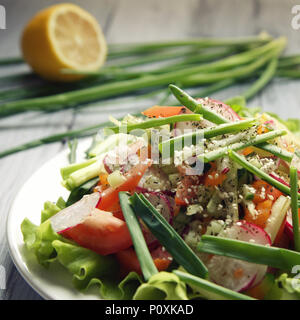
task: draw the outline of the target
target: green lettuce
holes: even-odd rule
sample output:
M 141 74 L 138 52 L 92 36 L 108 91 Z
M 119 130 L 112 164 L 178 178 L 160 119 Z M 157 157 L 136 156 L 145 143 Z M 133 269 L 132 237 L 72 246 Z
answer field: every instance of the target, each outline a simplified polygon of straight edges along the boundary
M 39 226 L 37 226 L 25 218 L 21 226 L 24 242 L 27 249 L 33 251 L 39 263 L 44 267 L 48 268 L 50 264 L 56 261 L 65 267 L 73 276 L 73 283 L 76 289 L 83 291 L 96 284 L 99 288 L 101 297 L 105 299 L 131 299 L 135 292 L 142 282 L 142 280 L 139 275 L 133 272 L 129 274 L 122 280 L 118 278 L 119 270 L 119 265 L 114 256 L 102 256 L 88 249 L 82 247 L 64 238 L 52 230 L 49 219 Z
M 273 285 L 271 289 L 265 298 L 267 300 L 299 300 L 300 298 L 300 279 L 288 277 L 290 276 L 284 272 L 280 277 L 275 280 Z
M 91 287 L 98 286 L 100 297 L 111 300 L 133 299 L 142 300 L 152 299 L 173 300 L 187 300 L 188 298 L 185 284 L 174 274 L 166 272 L 161 272 L 150 278 L 146 284 L 139 274 L 133 272 L 129 273 L 123 280 L 119 276 L 119 263 L 113 255 L 103 256 L 80 246 L 54 232 L 51 226 L 50 220 L 47 220 L 38 227 L 27 219 L 24 219 L 21 226 L 25 245 L 27 249 L 33 251 L 39 263 L 44 267 L 48 268 L 51 263 L 58 262 L 68 270 L 72 275 L 73 286 L 80 291 L 85 292 Z
M 148 282 L 140 285 L 135 294 L 133 298 L 135 300 L 188 300 L 187 291 L 185 283 L 180 280 L 175 274 L 167 272 L 159 272 L 151 277 Z
M 45 267 L 49 267 L 50 263 L 56 260 L 57 255 L 55 250 L 52 244 L 53 241 L 57 240 L 61 240 L 64 238 L 53 231 L 49 220 L 45 221 L 39 226 L 35 225 L 26 218 L 25 218 L 21 225 L 21 229 L 23 236 L 24 242 L 27 249 L 33 251 L 39 263 Z
M 60 211 L 66 207 L 66 203 L 61 196 L 56 203 L 55 203 L 48 201 L 44 203 L 44 207 L 41 213 L 41 223 L 45 222 L 47 220 Z

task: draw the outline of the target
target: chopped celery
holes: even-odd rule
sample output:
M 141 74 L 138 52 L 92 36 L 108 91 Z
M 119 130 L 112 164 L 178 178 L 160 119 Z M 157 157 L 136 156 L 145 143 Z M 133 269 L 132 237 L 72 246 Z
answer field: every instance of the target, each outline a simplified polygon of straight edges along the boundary
M 104 153 L 102 156 L 97 158 L 96 162 L 95 162 L 90 165 L 76 171 L 69 175 L 69 176 L 65 181 L 64 179 L 62 183 L 68 190 L 72 190 L 77 187 L 78 187 L 87 181 L 96 177 L 100 174 L 101 171 L 105 171 L 103 163 L 103 159 L 105 155 Z
M 115 188 L 119 186 L 120 185 L 125 182 L 125 178 L 121 173 L 119 170 L 115 170 L 115 171 L 108 175 L 107 179 L 110 186 Z
M 107 137 L 107 139 L 98 144 L 89 152 L 89 156 L 93 156 L 94 157 L 82 163 L 77 164 L 73 164 L 61 169 L 61 173 L 63 180 L 62 184 L 69 190 L 73 190 L 74 188 L 78 187 L 87 181 L 94 178 L 98 176 L 101 171 L 106 172 L 104 168 L 103 161 L 106 154 L 115 147 L 119 145 L 132 143 L 132 142 L 136 141 L 137 137 L 121 133 L 122 134 L 115 134 L 111 136 Z
M 95 158 L 93 158 L 86 161 L 79 163 L 77 163 L 71 164 L 65 167 L 61 168 L 60 173 L 61 171 L 61 175 L 64 181 L 65 180 L 72 174 L 72 173 L 88 166 L 92 164 L 98 160 Z

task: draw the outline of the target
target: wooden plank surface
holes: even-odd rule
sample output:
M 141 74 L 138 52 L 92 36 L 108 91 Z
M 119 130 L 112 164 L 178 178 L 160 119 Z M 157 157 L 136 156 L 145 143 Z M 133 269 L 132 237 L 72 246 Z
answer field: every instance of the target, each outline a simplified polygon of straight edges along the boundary
M 275 36 L 284 35 L 289 39 L 288 53 L 300 52 L 300 31 L 293 30 L 291 26 L 291 9 L 298 1 L 286 0 L 250 0 L 246 1 L 234 0 L 221 1 L 217 0 L 149 0 L 145 1 L 135 0 L 90 0 L 80 1 L 73 1 L 94 14 L 100 22 L 109 43 L 132 42 L 173 39 L 181 39 L 186 37 L 215 36 L 219 37 L 253 35 L 265 30 Z M 132 111 L 146 107 L 158 102 L 157 99 L 139 100 L 134 101 L 126 98 L 99 104 L 82 110 L 76 114 L 70 110 L 51 114 L 29 113 L 0 120 L 0 150 L 37 138 L 65 130 L 69 128 L 78 128 L 107 120 L 108 115 L 120 116 Z M 64 148 L 63 144 L 57 143 L 11 156 L 0 160 L 0 175 L 1 179 L 0 190 L 0 265 L 6 269 L 6 290 L 0 289 L 0 299 L 41 299 L 24 281 L 14 266 L 9 255 L 6 241 L 5 228 L 6 218 L 11 204 L 17 191 L 34 171 Z M 7 13 L 7 30 L 0 30 L 0 57 L 19 55 L 19 37 L 23 26 L 38 9 L 61 1 L 43 0 L 13 1 L 7 0 L 0 3 L 5 6 Z M 260 94 L 249 103 L 253 106 L 260 106 L 267 110 L 279 113 L 283 117 L 299 117 L 300 97 L 299 82 L 276 80 Z M 244 85 L 219 92 L 214 97 L 224 99 L 242 92 Z M 26 67 L 0 68 L 0 76 L 22 71 L 28 71 Z

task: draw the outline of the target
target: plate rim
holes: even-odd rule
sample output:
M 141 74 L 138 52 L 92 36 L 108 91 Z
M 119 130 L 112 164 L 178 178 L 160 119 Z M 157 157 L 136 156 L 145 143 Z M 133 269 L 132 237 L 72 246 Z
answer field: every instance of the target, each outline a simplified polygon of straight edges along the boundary
M 13 212 L 16 202 L 28 184 L 37 176 L 43 171 L 45 167 L 49 166 L 52 162 L 55 163 L 61 158 L 65 156 L 65 159 L 67 159 L 68 148 L 65 148 L 52 157 L 43 164 L 35 171 L 31 174 L 23 184 L 15 195 L 10 205 L 6 219 L 5 230 L 8 249 L 9 254 L 17 270 L 22 277 L 29 286 L 39 295 L 46 300 L 53 300 L 68 299 L 66 298 L 56 297 L 50 294 L 39 285 L 38 277 L 33 277 L 32 274 L 28 268 L 28 266 L 22 255 L 21 251 L 16 242 L 12 231 L 15 231 L 16 224 L 13 222 L 14 216 Z M 78 145 L 78 153 L 82 154 L 81 149 L 86 148 L 90 139 L 85 137 Z M 74 287 L 74 291 L 78 291 Z M 98 298 L 101 300 L 101 297 Z

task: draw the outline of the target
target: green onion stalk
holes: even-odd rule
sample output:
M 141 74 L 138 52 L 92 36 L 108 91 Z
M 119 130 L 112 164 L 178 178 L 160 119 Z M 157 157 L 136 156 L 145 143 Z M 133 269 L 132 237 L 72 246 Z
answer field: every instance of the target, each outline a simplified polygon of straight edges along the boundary
M 212 71 L 225 70 L 239 64 L 245 64 L 248 62 L 253 60 L 260 55 L 276 48 L 282 43 L 282 38 L 271 42 L 261 47 L 228 57 L 215 62 L 210 63 L 184 69 L 185 70 L 173 71 L 159 75 L 148 75 L 140 78 L 111 83 L 78 90 L 46 97 L 27 99 L 19 101 L 5 103 L 0 106 L 0 117 L 3 117 L 22 112 L 32 110 L 34 111 L 41 110 L 51 111 L 60 109 L 64 107 L 73 107 L 79 104 L 90 102 L 100 99 L 107 98 L 145 88 L 161 86 L 197 73 L 207 71 Z
M 180 280 L 186 283 L 198 291 L 206 298 L 216 300 L 256 300 L 251 297 L 237 292 L 218 285 L 214 283 L 204 279 L 195 276 L 188 273 L 177 270 L 172 271 L 178 276 Z
M 298 172 L 296 168 L 292 166 L 290 168 L 290 175 L 291 195 L 291 204 L 292 216 L 293 228 L 294 242 L 294 246 L 296 251 L 300 252 L 300 238 L 299 219 L 298 198 L 298 188 L 299 190 L 298 181 Z
M 229 149 L 235 151 L 241 150 L 246 148 L 247 147 L 256 145 L 265 142 L 269 141 L 283 135 L 287 134 L 287 130 L 275 130 L 264 134 L 258 135 L 255 137 L 244 142 L 238 142 L 234 144 L 211 151 L 199 156 L 199 158 L 203 160 L 205 162 L 209 162 L 214 161 L 225 156 L 227 156 L 228 152 Z
M 9 155 L 10 155 L 23 151 L 38 147 L 46 144 L 63 141 L 65 139 L 79 138 L 83 138 L 95 134 L 102 128 L 108 125 L 111 122 L 105 122 L 107 123 L 103 123 L 91 126 L 81 129 L 73 130 L 49 136 L 34 140 L 18 146 L 0 152 L 0 158 L 3 158 Z
M 199 121 L 203 119 L 201 115 L 197 114 L 182 114 L 164 118 L 160 118 L 148 120 L 141 123 L 135 124 L 131 124 L 118 126 L 110 127 L 105 128 L 105 132 L 112 133 L 118 133 L 120 132 L 125 133 L 129 133 L 134 130 L 141 129 L 145 129 L 163 126 L 163 125 L 172 124 L 179 122 L 192 121 Z
M 260 169 L 256 167 L 250 163 L 242 156 L 231 150 L 229 150 L 228 153 L 229 157 L 233 160 L 238 164 L 251 173 L 255 175 L 271 185 L 282 192 L 283 193 L 289 196 L 291 195 L 291 191 L 290 187 L 282 183 L 270 176 L 266 173 Z M 298 192 L 297 198 L 300 199 L 300 195 Z
M 234 38 L 199 38 L 160 42 L 145 43 L 133 44 L 118 44 L 109 46 L 110 57 L 116 56 L 117 57 L 127 55 L 146 53 L 163 49 L 170 48 L 187 47 L 191 46 L 201 48 L 224 47 L 242 47 L 254 45 L 261 45 L 266 43 L 270 41 L 271 37 L 265 34 L 261 34 L 255 37 L 240 38 L 242 39 Z
M 184 241 L 182 238 L 174 229 L 146 198 L 141 194 L 134 193 L 130 200 L 133 208 L 137 216 L 140 217 L 151 232 L 172 256 L 177 263 L 182 266 L 185 270 L 194 275 L 204 278 L 208 278 L 208 271 L 206 267 L 200 259 Z
M 300 253 L 298 252 L 286 249 L 250 243 L 248 242 L 220 237 L 203 235 L 197 247 L 198 251 L 232 258 L 242 260 L 253 263 L 265 265 L 290 272 L 294 266 L 299 264 L 300 258 Z
M 126 192 L 120 192 L 119 195 L 120 203 L 124 217 L 130 233 L 136 254 L 140 264 L 143 275 L 147 282 L 154 274 L 159 273 L 154 263 L 145 240 L 141 229 L 140 224 L 131 206 L 129 201 L 130 197 Z
M 199 139 L 203 138 L 207 138 L 207 139 L 215 137 L 221 135 L 240 131 L 246 129 L 250 127 L 255 123 L 255 119 L 247 119 L 236 122 L 226 123 L 219 125 L 199 130 L 197 132 L 193 132 L 186 134 L 181 135 L 171 139 L 162 141 L 159 145 L 159 149 L 163 154 L 163 150 L 170 150 L 170 155 L 173 155 L 174 151 L 178 148 L 182 148 L 183 143 L 188 140 L 192 144 L 196 144 Z

